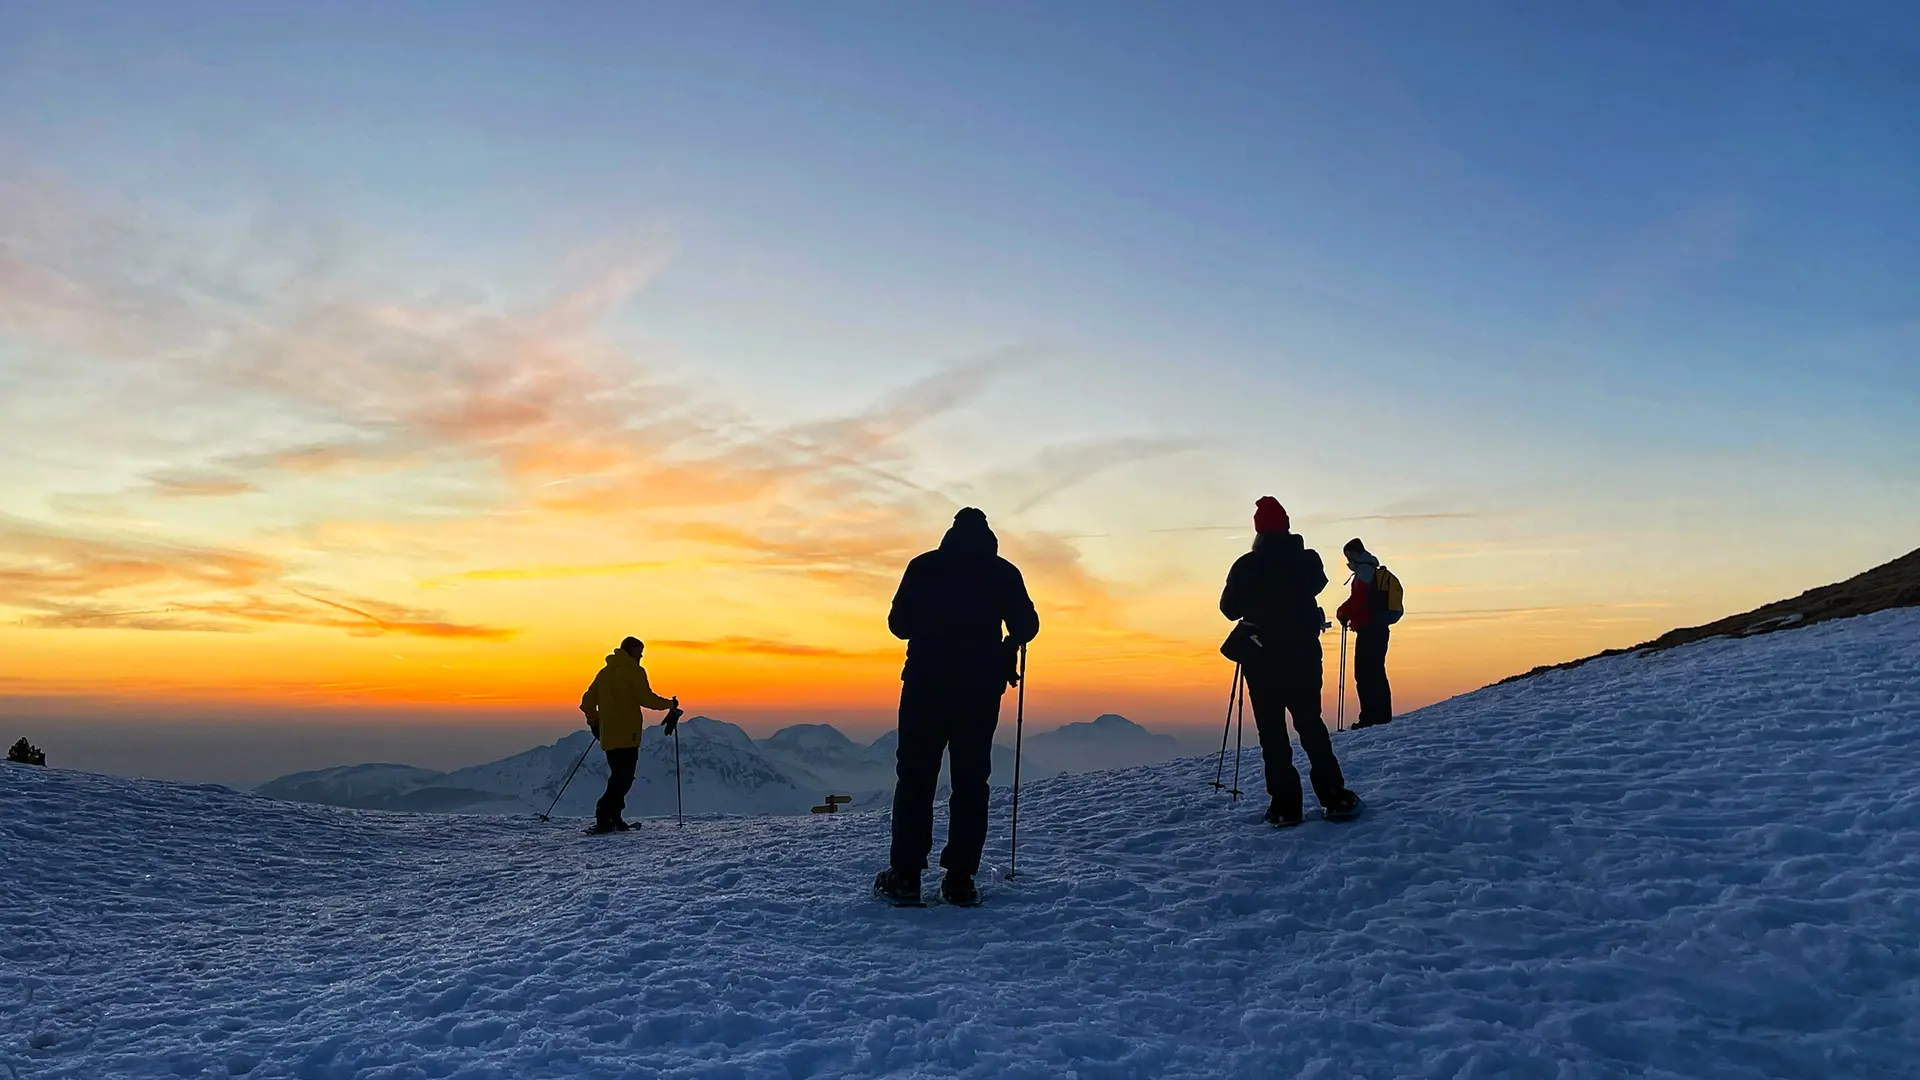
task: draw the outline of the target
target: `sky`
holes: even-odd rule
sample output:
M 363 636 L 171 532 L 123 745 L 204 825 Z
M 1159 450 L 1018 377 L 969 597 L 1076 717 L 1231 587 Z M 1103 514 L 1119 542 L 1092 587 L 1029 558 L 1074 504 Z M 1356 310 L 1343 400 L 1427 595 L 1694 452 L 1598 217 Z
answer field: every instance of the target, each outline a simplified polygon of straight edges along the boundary
M 1920 11 L 1887 4 L 539 4 L 37 4 L 0 4 L 0 721 L 72 763 L 224 782 L 383 756 L 441 767 L 478 761 L 578 726 L 577 695 L 621 635 L 643 636 L 655 685 L 752 732 L 821 719 L 870 736 L 889 726 L 902 650 L 884 624 L 897 574 L 966 504 L 983 507 L 1041 607 L 1028 711 L 1051 724 L 1113 711 L 1165 730 L 1217 729 L 1229 687 L 1217 593 L 1263 493 L 1279 497 L 1342 591 L 1339 546 L 1360 535 L 1408 588 L 1389 663 L 1402 711 L 1534 666 L 1636 642 L 1852 575 L 1920 542 Z M 1338 637 L 1327 636 L 1327 705 L 1332 710 Z

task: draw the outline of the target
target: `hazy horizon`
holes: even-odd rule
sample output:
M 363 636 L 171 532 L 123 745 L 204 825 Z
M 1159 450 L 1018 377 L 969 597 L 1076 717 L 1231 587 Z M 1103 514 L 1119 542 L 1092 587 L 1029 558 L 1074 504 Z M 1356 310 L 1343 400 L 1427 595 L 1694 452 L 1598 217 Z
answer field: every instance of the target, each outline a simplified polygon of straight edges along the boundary
M 394 763 L 445 771 L 485 763 L 551 742 L 586 727 L 562 718 L 445 716 L 430 720 L 407 717 L 372 719 L 358 714 L 323 714 L 286 718 L 157 719 L 0 715 L 0 740 L 7 744 L 22 736 L 48 752 L 50 766 L 185 783 L 213 783 L 246 789 L 287 774 L 357 764 Z M 694 711 L 689 713 L 736 725 L 758 740 L 796 724 L 828 724 L 857 742 L 870 743 L 894 729 L 894 718 L 887 714 L 827 713 L 729 716 Z M 1148 730 L 1173 736 L 1198 750 L 1206 724 L 1149 722 L 1126 716 Z M 1061 718 L 1028 715 L 1029 735 L 1122 711 L 1110 709 L 1098 714 Z M 996 738 L 1011 744 L 1014 720 L 1010 703 Z M 651 738 L 657 737 L 657 717 L 650 717 Z

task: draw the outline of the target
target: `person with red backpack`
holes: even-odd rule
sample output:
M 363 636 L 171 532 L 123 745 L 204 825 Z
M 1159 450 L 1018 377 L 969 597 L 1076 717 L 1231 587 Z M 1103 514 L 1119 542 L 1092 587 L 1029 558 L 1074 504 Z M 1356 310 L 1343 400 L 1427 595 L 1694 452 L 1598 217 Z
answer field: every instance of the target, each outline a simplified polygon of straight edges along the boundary
M 1336 616 L 1341 625 L 1355 630 L 1354 677 L 1360 708 L 1356 729 L 1382 725 L 1392 721 L 1391 689 L 1385 666 L 1391 627 L 1404 614 L 1401 582 L 1356 537 L 1345 545 L 1342 552 L 1353 575 L 1350 596 L 1337 610 Z

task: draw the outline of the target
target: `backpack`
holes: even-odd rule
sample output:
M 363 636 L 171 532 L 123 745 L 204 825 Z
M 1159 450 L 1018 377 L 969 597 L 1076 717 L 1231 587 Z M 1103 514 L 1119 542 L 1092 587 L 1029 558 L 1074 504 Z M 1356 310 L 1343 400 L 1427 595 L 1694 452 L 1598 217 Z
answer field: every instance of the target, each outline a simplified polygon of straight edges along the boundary
M 1404 590 L 1401 581 L 1385 567 L 1380 565 L 1375 571 L 1373 589 L 1384 598 L 1385 622 L 1389 625 L 1396 623 L 1404 615 L 1403 594 Z

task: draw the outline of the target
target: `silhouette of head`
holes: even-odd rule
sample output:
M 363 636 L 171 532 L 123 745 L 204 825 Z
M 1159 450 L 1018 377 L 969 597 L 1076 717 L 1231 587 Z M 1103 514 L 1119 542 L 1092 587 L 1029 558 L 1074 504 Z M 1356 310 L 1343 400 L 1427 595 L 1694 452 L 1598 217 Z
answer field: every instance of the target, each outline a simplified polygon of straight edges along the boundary
M 978 508 L 966 507 L 956 513 L 951 527 L 941 542 L 941 548 L 948 551 L 990 555 L 997 553 L 997 539 L 991 531 L 985 513 Z
M 620 643 L 620 650 L 636 658 L 640 658 L 644 650 L 644 643 L 636 637 L 628 636 Z
M 1262 496 L 1256 503 L 1254 518 L 1254 526 L 1257 534 L 1272 533 L 1287 533 L 1290 529 L 1290 519 L 1284 507 L 1272 496 Z
M 1343 548 L 1343 553 L 1349 566 L 1356 569 L 1363 566 L 1378 566 L 1378 559 L 1366 550 L 1360 538 L 1353 538 Z

